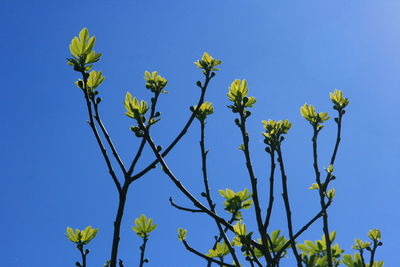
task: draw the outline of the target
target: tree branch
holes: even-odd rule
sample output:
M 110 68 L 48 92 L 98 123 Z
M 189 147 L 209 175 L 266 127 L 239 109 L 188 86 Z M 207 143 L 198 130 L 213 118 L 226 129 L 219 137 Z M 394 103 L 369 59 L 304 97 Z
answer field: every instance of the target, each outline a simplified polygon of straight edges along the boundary
M 89 97 L 87 82 L 87 76 L 88 74 L 86 72 L 82 71 L 81 73 L 83 78 L 84 90 L 84 94 L 87 106 L 87 108 L 89 116 L 89 124 L 100 148 L 104 159 L 105 159 L 110 174 L 116 186 L 118 191 L 121 192 L 121 186 L 114 171 L 104 146 L 99 135 L 93 119 L 93 114 L 91 104 Z
M 271 215 L 272 215 L 272 211 L 274 199 L 274 174 L 276 165 L 275 162 L 275 151 L 274 147 L 271 147 L 271 151 L 269 152 L 271 160 L 271 164 L 270 179 L 269 178 L 270 183 L 269 190 L 270 188 L 269 195 L 269 202 L 268 206 L 267 213 L 264 225 L 264 231 L 267 232 L 270 221 Z
M 199 256 L 204 259 L 210 262 L 212 262 L 220 265 L 221 266 L 233 267 L 237 267 L 241 265 L 233 265 L 225 263 L 221 261 L 216 260 L 213 258 L 207 256 L 203 254 L 189 246 L 189 245 L 186 240 L 184 240 L 182 241 L 186 249 L 191 252 L 198 256 Z
M 244 147 L 244 151 L 247 169 L 249 174 L 252 187 L 252 196 L 254 203 L 256 217 L 258 228 L 262 241 L 261 245 L 263 254 L 267 262 L 271 261 L 271 254 L 270 256 L 267 240 L 266 233 L 264 230 L 264 225 L 262 221 L 262 214 L 261 210 L 258 196 L 257 179 L 255 176 L 252 165 L 250 156 L 249 143 L 249 139 L 248 134 L 246 131 L 246 116 L 244 113 L 244 109 L 240 113 L 240 124 L 238 124 L 241 131 Z
M 173 202 L 172 197 L 170 197 L 169 200 L 170 204 L 174 207 L 180 210 L 182 210 L 194 213 L 204 213 L 204 211 L 203 210 L 195 209 L 186 208 L 178 205 Z
M 94 118 L 95 118 L 103 133 L 111 149 L 113 154 L 121 169 L 125 176 L 126 172 L 126 171 L 123 163 L 107 131 L 100 117 L 100 115 L 98 110 L 98 106 L 93 97 L 92 101 L 94 106 L 96 116 L 95 114 Z
M 167 156 L 168 154 L 185 134 L 192 123 L 201 105 L 204 101 L 204 99 L 207 87 L 209 83 L 209 81 L 216 75 L 213 73 L 206 73 L 205 77 L 205 82 L 203 86 L 200 86 L 201 90 L 201 94 L 198 102 L 197 107 L 194 112 L 193 112 L 185 125 L 181 131 L 178 135 L 172 142 L 164 151 L 161 155 L 163 157 Z M 130 178 L 130 182 L 132 182 L 138 179 L 148 172 L 149 171 L 154 168 L 159 161 L 158 159 L 154 160 L 154 161 L 141 171 L 135 175 Z
M 277 150 L 278 156 L 278 160 L 280 167 L 282 179 L 282 184 L 283 192 L 282 194 L 284 201 L 286 213 L 288 228 L 289 235 L 291 242 L 290 242 L 292 249 L 297 261 L 297 266 L 302 267 L 302 262 L 301 257 L 298 252 L 296 246 L 294 239 L 292 222 L 290 205 L 288 192 L 287 185 L 287 177 L 285 172 L 282 154 L 281 149 L 281 145 L 279 142 Z
M 202 162 L 202 168 L 203 178 L 205 189 L 206 198 L 208 202 L 211 211 L 215 213 L 215 205 L 212 200 L 211 198 L 208 181 L 207 168 L 207 153 L 208 153 L 205 149 L 205 122 L 204 120 L 200 120 L 201 135 L 200 146 Z M 217 219 L 215 221 L 220 233 L 220 235 L 224 240 L 235 262 L 238 263 L 237 255 L 236 255 L 235 251 L 225 233 L 220 223 Z
M 333 267 L 333 263 L 331 249 L 331 243 L 328 224 L 328 215 L 325 206 L 326 206 L 325 202 L 325 198 L 327 186 L 326 181 L 323 182 L 325 183 L 321 183 L 320 177 L 320 173 L 318 165 L 317 143 L 317 139 L 319 130 L 317 127 L 317 125 L 313 125 L 314 132 L 312 140 L 313 146 L 313 158 L 314 162 L 313 165 L 317 182 L 319 187 L 320 204 L 322 209 L 323 215 L 323 230 L 325 238 L 326 245 L 327 247 L 326 251 L 327 253 L 328 267 Z

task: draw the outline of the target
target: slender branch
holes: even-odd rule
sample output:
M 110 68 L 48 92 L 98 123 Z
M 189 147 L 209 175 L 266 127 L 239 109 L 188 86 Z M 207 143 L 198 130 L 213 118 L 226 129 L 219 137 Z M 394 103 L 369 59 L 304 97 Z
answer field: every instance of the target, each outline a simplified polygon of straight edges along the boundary
M 98 108 L 98 104 L 95 103 L 94 96 L 92 100 L 94 106 L 95 112 L 95 114 L 94 118 L 95 118 L 103 133 L 111 149 L 113 154 L 121 169 L 125 176 L 126 172 L 126 171 L 123 163 L 112 141 L 100 117 L 100 116 Z
M 120 238 L 120 229 L 122 218 L 123 218 L 124 210 L 129 184 L 125 181 L 124 185 L 123 186 L 119 195 L 119 201 L 118 208 L 116 216 L 114 223 L 114 229 L 112 245 L 111 258 L 110 262 L 111 260 L 110 266 L 112 267 L 116 267 L 119 242 Z
M 278 160 L 280 167 L 282 179 L 282 185 L 283 191 L 282 195 L 284 200 L 285 207 L 287 220 L 289 236 L 291 241 L 291 247 L 297 261 L 297 265 L 300 267 L 302 266 L 302 262 L 301 257 L 298 252 L 296 246 L 294 239 L 292 222 L 290 205 L 288 192 L 287 185 L 287 177 L 285 172 L 282 154 L 281 149 L 281 144 L 278 144 L 277 150 L 278 156 Z
M 130 176 L 133 172 L 136 165 L 141 155 L 143 150 L 146 143 L 146 141 L 143 137 L 142 140 L 137 151 L 133 160 L 127 173 L 127 176 Z M 158 99 L 160 92 L 155 92 L 154 96 L 155 97 L 151 99 L 151 112 L 149 120 L 153 119 L 155 115 L 155 112 Z M 148 125 L 149 130 L 151 126 L 152 125 Z
M 118 191 L 121 192 L 121 186 L 115 173 L 104 146 L 102 142 L 94 122 L 93 118 L 93 114 L 91 104 L 89 97 L 87 82 L 87 73 L 83 71 L 81 73 L 83 78 L 84 90 L 84 94 L 87 106 L 87 108 L 89 116 L 89 124 L 100 148 L 104 159 L 105 159 L 110 174 L 116 186 Z
M 372 267 L 374 263 L 374 259 L 376 250 L 378 246 L 378 241 L 374 240 L 373 243 L 374 241 L 373 247 L 371 251 L 370 264 L 368 265 Z
M 181 131 L 178 135 L 172 142 L 164 151 L 161 155 L 163 157 L 167 156 L 168 154 L 186 133 L 193 121 L 201 105 L 204 101 L 206 90 L 210 80 L 216 75 L 212 71 L 211 75 L 210 73 L 206 73 L 205 77 L 205 81 L 203 86 L 200 86 L 201 90 L 201 94 L 198 102 L 197 107 L 191 115 L 187 122 Z M 156 159 L 140 172 L 130 178 L 130 182 L 137 180 L 149 171 L 154 168 L 159 161 L 160 160 Z
M 214 211 L 215 205 L 212 200 L 211 198 L 209 186 L 208 182 L 207 165 L 207 153 L 208 153 L 205 149 L 205 124 L 204 120 L 200 120 L 200 128 L 201 130 L 200 137 L 201 135 L 200 142 L 201 158 L 203 179 L 205 190 L 205 196 L 208 202 L 211 211 Z
M 365 261 L 363 253 L 364 253 L 364 250 L 362 249 L 359 250 L 361 258 L 362 267 L 366 267 Z M 370 266 L 372 266 L 371 264 Z
M 145 137 L 147 141 L 161 165 L 163 170 L 167 175 L 184 195 L 190 199 L 196 207 L 202 210 L 217 221 L 227 227 L 233 231 L 233 226 L 228 223 L 227 221 L 220 217 L 214 212 L 205 207 L 202 203 L 195 198 L 183 185 L 174 175 L 170 170 L 166 164 L 166 163 L 157 149 L 155 144 L 149 135 L 148 129 L 146 128 L 140 120 L 137 120 L 139 126 L 141 130 L 145 133 Z M 235 254 L 232 254 L 236 265 L 240 265 L 238 260 L 235 256 Z
M 250 250 L 252 257 L 252 261 L 251 261 L 250 261 L 253 266 L 252 262 L 253 261 L 260 267 L 262 267 L 262 264 L 261 263 L 256 256 L 254 250 L 252 249 Z
M 254 267 L 254 264 L 252 258 L 251 259 L 248 255 L 248 257 L 246 257 L 246 261 L 247 259 L 250 263 L 251 267 Z
M 337 130 L 337 134 L 335 146 L 333 151 L 330 163 L 331 164 L 333 165 L 335 161 L 337 153 L 341 139 L 341 135 L 342 119 L 343 113 L 342 115 L 342 110 L 339 110 L 338 113 L 339 114 L 337 120 L 337 126 L 338 126 Z
M 204 211 L 203 210 L 195 209 L 186 208 L 178 205 L 173 202 L 172 197 L 170 197 L 169 200 L 170 204 L 174 207 L 180 210 L 182 210 L 194 213 L 204 213 Z
M 320 173 L 318 165 L 317 142 L 318 134 L 319 130 L 317 127 L 317 125 L 313 125 L 314 130 L 313 139 L 312 137 L 313 149 L 313 159 L 314 161 L 313 165 L 317 182 L 319 187 L 320 204 L 322 209 L 323 215 L 323 230 L 325 238 L 326 246 L 327 257 L 328 263 L 328 267 L 333 267 L 333 263 L 331 249 L 331 243 L 329 231 L 328 220 L 328 215 L 325 206 L 326 206 L 325 201 L 325 197 L 327 186 L 326 181 L 323 182 L 325 183 L 321 183 L 320 177 Z
M 258 228 L 262 241 L 261 245 L 263 254 L 267 262 L 271 261 L 271 256 L 269 252 L 266 234 L 262 220 L 262 214 L 259 201 L 258 194 L 257 183 L 257 179 L 255 176 L 252 165 L 250 156 L 249 143 L 249 139 L 248 134 L 246 131 L 246 116 L 243 110 L 240 113 L 240 122 L 239 127 L 241 131 L 244 147 L 244 151 L 247 169 L 249 174 L 252 188 L 252 196 L 254 203 L 256 217 Z
M 219 261 L 213 258 L 209 257 L 194 249 L 188 244 L 186 240 L 184 240 L 182 241 L 186 249 L 191 252 L 198 256 L 199 256 L 204 259 L 211 262 L 218 264 L 221 266 L 233 267 L 237 267 L 240 265 L 233 265 Z
M 231 224 L 235 221 L 237 220 L 236 217 L 237 212 L 236 210 L 233 214 L 232 212 L 232 216 L 231 219 L 227 222 L 230 224 Z M 222 236 L 220 235 L 216 240 L 213 246 L 213 250 L 214 249 L 216 248 L 216 244 L 222 240 Z M 229 229 L 228 227 L 225 227 L 224 232 L 226 233 Z
M 271 238 L 267 232 L 268 243 L 269 242 L 270 243 L 272 248 L 271 249 L 273 256 L 274 259 L 276 259 L 276 254 L 273 247 L 273 243 Z
M 274 174 L 276 165 L 275 162 L 275 151 L 274 147 L 271 147 L 271 151 L 269 152 L 271 160 L 271 164 L 270 179 L 269 178 L 270 183 L 269 190 L 270 188 L 269 195 L 269 202 L 268 206 L 267 213 L 264 225 L 264 231 L 267 232 L 270 221 L 271 215 L 272 215 L 272 211 L 274 199 Z
M 86 257 L 87 253 L 85 252 L 84 252 L 83 248 L 83 244 L 78 244 L 77 247 L 79 250 L 81 254 L 82 260 L 82 264 L 79 263 L 79 266 L 82 267 L 86 267 Z
M 141 252 L 140 261 L 139 267 L 143 267 L 143 266 L 146 261 L 146 259 L 144 258 L 146 246 L 148 239 L 146 235 L 144 238 L 143 236 L 143 243 L 140 247 Z
M 323 211 L 321 210 L 307 223 L 295 234 L 294 233 L 293 238 L 290 238 L 280 250 L 276 253 L 276 257 L 275 258 L 279 259 L 286 248 L 288 248 L 291 244 L 293 242 L 305 231 L 315 222 L 321 217 L 323 216 Z M 328 202 L 326 205 L 326 209 L 330 206 L 331 202 Z
M 215 213 L 215 205 L 212 200 L 211 198 L 209 186 L 208 182 L 207 165 L 207 155 L 208 151 L 205 150 L 205 122 L 204 120 L 200 120 L 201 138 L 200 143 L 202 163 L 202 168 L 203 178 L 205 189 L 206 198 L 208 202 L 210 210 Z M 235 261 L 236 262 L 238 262 L 237 256 L 235 251 L 225 233 L 220 223 L 217 219 L 215 221 L 220 233 L 220 235 L 224 240 L 231 254 Z
M 142 136 L 142 139 L 138 149 L 133 160 L 132 161 L 131 165 L 127 173 L 127 175 L 129 175 L 130 176 L 134 170 L 135 167 L 143 151 L 144 147 L 146 143 L 146 141 Z M 129 179 L 132 180 L 133 183 L 133 179 Z

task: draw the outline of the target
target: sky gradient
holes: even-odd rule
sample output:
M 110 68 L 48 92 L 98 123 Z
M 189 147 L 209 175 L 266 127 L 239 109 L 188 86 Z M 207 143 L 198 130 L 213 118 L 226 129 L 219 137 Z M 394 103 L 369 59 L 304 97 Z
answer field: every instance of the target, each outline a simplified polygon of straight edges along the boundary
M 242 154 L 237 148 L 241 143 L 239 130 L 234 124 L 235 115 L 228 109 L 227 90 L 233 79 L 247 79 L 251 96 L 258 98 L 248 123 L 253 163 L 262 188 L 266 188 L 270 161 L 264 150 L 261 119 L 289 119 L 294 125 L 283 145 L 295 229 L 299 229 L 320 208 L 317 193 L 306 189 L 314 182 L 311 145 L 312 127 L 300 116 L 299 107 L 305 103 L 313 104 L 320 111 L 326 111 L 334 115 L 328 93 L 335 88 L 341 89 L 350 100 L 343 124 L 343 137 L 335 168 L 337 179 L 331 184 L 336 190 L 336 197 L 329 211 L 331 230 L 337 230 L 337 240 L 348 255 L 354 253 L 351 246 L 355 238 L 367 239 L 366 234 L 372 228 L 381 229 L 384 246 L 377 251 L 377 260 L 385 260 L 385 266 L 396 266 L 400 218 L 398 194 L 400 185 L 398 167 L 400 160 L 399 122 L 400 48 L 400 2 L 392 0 L 282 1 L 251 0 L 191 1 L 104 1 L 36 1 L 2 0 L 0 6 L 0 47 L 3 54 L 0 74 L 2 78 L 0 156 L 2 170 L 0 182 L 0 205 L 3 216 L 0 222 L 3 239 L 1 247 L 2 265 L 11 267 L 50 266 L 73 266 L 79 255 L 73 244 L 64 237 L 66 227 L 81 228 L 91 225 L 99 229 L 98 236 L 90 243 L 89 266 L 101 266 L 109 258 L 114 217 L 117 203 L 117 194 L 91 131 L 86 122 L 88 117 L 82 93 L 74 84 L 79 75 L 66 64 L 71 39 L 85 26 L 97 39 L 95 50 L 104 54 L 94 69 L 101 70 L 106 78 L 100 89 L 102 117 L 124 161 L 130 163 L 139 141 L 128 128 L 134 123 L 124 115 L 123 99 L 127 91 L 149 102 L 150 93 L 144 86 L 144 70 L 157 71 L 169 80 L 167 94 L 162 96 L 159 107 L 163 119 L 153 128 L 153 136 L 157 143 L 166 146 L 177 134 L 190 114 L 189 107 L 195 104 L 200 93 L 194 82 L 203 79 L 201 72 L 193 63 L 206 51 L 222 61 L 221 69 L 210 84 L 206 99 L 214 103 L 215 114 L 208 119 L 206 145 L 210 150 L 208 161 L 211 191 L 219 213 L 225 215 L 217 189 L 231 188 L 236 191 L 250 186 Z M 131 229 L 134 219 L 144 213 L 158 224 L 149 241 L 146 253 L 151 262 L 145 266 L 170 267 L 205 266 L 205 261 L 186 251 L 176 236 L 178 227 L 188 228 L 188 240 L 192 246 L 206 253 L 210 247 L 217 229 L 209 217 L 181 212 L 169 206 L 168 198 L 172 195 L 178 204 L 190 205 L 158 167 L 131 186 L 121 230 L 120 256 L 128 266 L 138 266 L 140 240 Z M 172 170 L 197 197 L 202 191 L 199 140 L 199 124 L 195 122 L 186 136 L 166 159 Z M 320 135 L 320 167 L 327 167 L 335 138 L 335 123 L 330 119 Z M 281 229 L 286 234 L 284 207 L 278 191 L 271 229 Z M 322 234 L 322 222 L 317 222 L 298 241 L 319 239 Z M 147 148 L 137 169 L 141 169 L 155 158 Z M 254 209 L 244 212 L 246 223 L 255 230 Z M 281 266 L 294 266 L 291 255 Z M 265 202 L 267 193 L 260 197 Z

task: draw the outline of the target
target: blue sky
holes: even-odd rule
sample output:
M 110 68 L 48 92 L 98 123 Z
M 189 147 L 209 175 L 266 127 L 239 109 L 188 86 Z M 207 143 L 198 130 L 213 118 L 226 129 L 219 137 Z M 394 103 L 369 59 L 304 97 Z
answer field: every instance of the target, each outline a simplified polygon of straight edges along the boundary
M 337 193 L 329 214 L 331 230 L 337 229 L 337 240 L 349 254 L 354 238 L 366 239 L 368 229 L 377 228 L 382 231 L 384 245 L 378 252 L 378 259 L 385 260 L 385 266 L 394 266 L 398 262 L 396 252 L 400 218 L 398 206 L 399 182 L 398 165 L 400 158 L 399 124 L 400 40 L 400 2 L 392 0 L 378 1 L 363 0 L 313 1 L 233 1 L 32 1 L 2 0 L 0 17 L 2 93 L 0 109 L 2 127 L 0 160 L 2 168 L 0 190 L 2 242 L 2 265 L 7 266 L 73 266 L 79 255 L 73 244 L 64 237 L 66 227 L 82 228 L 88 225 L 99 228 L 99 234 L 90 245 L 89 266 L 102 266 L 109 256 L 117 196 L 100 152 L 88 126 L 84 100 L 73 82 L 79 77 L 66 63 L 69 41 L 84 27 L 97 36 L 96 51 L 104 54 L 95 68 L 102 71 L 107 78 L 99 90 L 103 99 L 101 106 L 102 116 L 124 161 L 129 163 L 139 142 L 128 129 L 132 122 L 124 114 L 123 99 L 126 92 L 148 100 L 151 96 L 144 86 L 143 72 L 156 70 L 169 80 L 168 93 L 161 100 L 162 121 L 152 131 L 157 144 L 167 145 L 179 131 L 189 114 L 189 106 L 195 104 L 199 92 L 194 83 L 203 77 L 193 63 L 206 51 L 223 62 L 220 71 L 210 85 L 206 100 L 214 103 L 215 111 L 207 123 L 207 145 L 210 149 L 209 160 L 210 183 L 219 213 L 225 215 L 217 190 L 229 187 L 236 191 L 250 187 L 243 156 L 236 148 L 241 144 L 239 132 L 233 121 L 235 117 L 227 108 L 226 89 L 235 78 L 247 78 L 251 95 L 258 99 L 248 124 L 255 170 L 265 189 L 269 168 L 267 155 L 263 151 L 261 119 L 289 119 L 294 126 L 283 144 L 295 229 L 300 228 L 319 208 L 317 193 L 307 189 L 313 182 L 311 141 L 312 129 L 299 113 L 299 106 L 311 102 L 318 110 L 332 112 L 328 94 L 335 88 L 340 88 L 351 101 L 344 120 L 343 138 L 335 168 L 337 179 L 332 183 Z M 176 237 L 176 228 L 183 227 L 189 229 L 188 242 L 199 250 L 206 252 L 217 229 L 208 217 L 178 212 L 167 203 L 170 195 L 183 206 L 189 203 L 158 168 L 131 186 L 123 223 L 120 256 L 129 267 L 138 264 L 140 240 L 131 229 L 134 218 L 144 213 L 159 223 L 148 244 L 149 266 L 171 267 L 204 266 L 204 261 L 185 250 Z M 184 139 L 166 159 L 172 170 L 195 195 L 199 196 L 202 189 L 199 155 L 199 125 L 195 123 Z M 335 125 L 331 120 L 321 133 L 320 165 L 327 167 L 334 140 Z M 278 194 L 271 228 L 286 231 L 283 203 Z M 319 221 L 298 240 L 321 238 L 322 225 Z M 147 149 L 138 167 L 146 166 L 154 157 Z M 255 230 L 252 209 L 245 213 L 246 223 Z M 294 266 L 290 257 L 281 266 Z

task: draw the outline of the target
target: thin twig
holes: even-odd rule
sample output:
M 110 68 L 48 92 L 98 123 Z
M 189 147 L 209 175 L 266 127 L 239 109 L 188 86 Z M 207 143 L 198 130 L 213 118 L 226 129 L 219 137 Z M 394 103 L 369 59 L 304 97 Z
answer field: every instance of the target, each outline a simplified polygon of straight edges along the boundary
M 243 109 L 240 113 L 240 122 L 239 127 L 241 131 L 244 147 L 244 151 L 247 169 L 249 174 L 252 188 L 252 196 L 254 203 L 256 217 L 258 228 L 262 241 L 261 248 L 262 246 L 262 252 L 267 262 L 271 262 L 271 256 L 269 252 L 266 235 L 266 233 L 264 230 L 264 225 L 262 221 L 262 214 L 261 210 L 258 196 L 257 179 L 255 176 L 252 165 L 250 156 L 249 143 L 249 139 L 248 134 L 246 131 L 246 116 Z
M 93 97 L 92 101 L 94 106 L 96 116 L 95 114 L 94 118 L 95 118 L 103 133 L 111 149 L 114 156 L 114 157 L 118 163 L 123 173 L 126 174 L 126 170 L 122 161 L 108 133 L 100 117 L 98 106 Z
M 128 178 L 131 174 L 132 174 L 137 163 L 143 151 L 146 141 L 143 137 L 142 140 L 137 151 L 133 160 L 127 173 Z M 151 112 L 149 120 L 153 119 L 154 117 L 157 103 L 160 92 L 155 92 L 154 97 L 151 102 Z M 152 125 L 148 125 L 148 130 L 151 126 Z
M 83 250 L 83 244 L 78 244 L 77 247 L 79 250 L 81 254 L 82 258 L 82 265 L 79 266 L 81 267 L 86 267 L 86 257 L 87 253 Z
M 293 238 L 290 238 L 280 250 L 276 253 L 276 257 L 274 257 L 279 259 L 284 250 L 290 246 L 292 242 L 293 242 L 305 231 L 315 222 L 322 216 L 323 216 L 323 211 L 321 210 L 307 223 L 295 234 L 294 233 Z M 326 209 L 330 206 L 331 202 L 328 202 L 326 205 Z
M 374 240 L 373 243 L 374 241 L 373 247 L 371 251 L 370 264 L 369 266 L 373 266 L 374 262 L 375 253 L 378 246 L 378 241 Z
M 291 241 L 291 247 L 297 261 L 297 266 L 302 267 L 302 262 L 301 257 L 298 252 L 296 246 L 294 239 L 292 222 L 290 205 L 288 192 L 287 185 L 287 177 L 285 171 L 282 154 L 281 149 L 281 144 L 279 144 L 277 150 L 278 156 L 278 160 L 280 167 L 282 179 L 282 185 L 283 191 L 282 195 L 284 200 L 285 207 L 287 220 L 289 236 Z
M 186 208 L 178 205 L 173 202 L 172 197 L 170 197 L 169 200 L 171 205 L 176 208 L 180 210 L 182 210 L 194 213 L 204 213 L 204 211 L 203 210 L 195 209 Z
M 200 143 L 202 163 L 203 182 L 204 182 L 206 198 L 208 202 L 210 210 L 215 213 L 215 205 L 212 200 L 211 198 L 209 186 L 208 182 L 207 165 L 207 153 L 208 153 L 205 149 L 205 122 L 204 120 L 200 120 L 201 138 Z M 235 262 L 238 262 L 236 253 L 230 242 L 223 229 L 219 221 L 215 219 L 215 221 L 220 233 L 220 235 L 224 240 L 232 256 L 235 260 Z
M 179 141 L 186 133 L 193 121 L 201 105 L 204 101 L 204 99 L 207 87 L 209 83 L 209 82 L 215 74 L 211 73 L 212 74 L 208 73 L 204 76 L 206 76 L 205 82 L 203 86 L 201 86 L 201 94 L 196 108 L 189 118 L 187 122 L 181 131 L 178 135 L 172 142 L 163 152 L 161 155 L 163 157 L 167 156 L 168 154 Z M 156 159 L 152 162 L 148 166 L 138 173 L 130 178 L 131 182 L 135 181 L 141 177 L 149 171 L 154 168 L 159 161 L 160 160 Z
M 268 206 L 267 213 L 264 225 L 264 231 L 267 232 L 270 221 L 271 215 L 272 215 L 272 211 L 274 199 L 274 174 L 276 165 L 275 162 L 275 151 L 274 147 L 271 147 L 271 151 L 269 152 L 271 160 L 271 166 L 270 177 L 269 182 L 270 180 L 269 193 L 269 202 Z
M 144 238 L 143 236 L 143 243 L 140 248 L 141 252 L 140 261 L 139 267 L 143 267 L 143 266 L 145 262 L 145 258 L 144 258 L 146 246 L 148 239 L 146 235 Z
M 93 118 L 93 114 L 91 104 L 89 97 L 87 82 L 87 73 L 83 71 L 81 73 L 83 78 L 84 90 L 84 96 L 86 101 L 88 113 L 89 115 L 89 124 L 100 148 L 104 159 L 105 159 L 110 174 L 119 192 L 121 192 L 121 186 L 115 173 L 113 169 L 112 165 L 108 156 L 105 148 L 102 142 L 94 122 Z
M 183 194 L 191 200 L 195 206 L 202 210 L 217 221 L 225 226 L 229 226 L 229 229 L 233 231 L 233 226 L 229 224 L 226 220 L 220 217 L 213 212 L 207 208 L 194 197 L 173 174 L 166 164 L 166 163 L 157 149 L 155 144 L 149 135 L 149 132 L 140 120 L 138 120 L 139 128 L 145 133 L 145 137 L 147 141 L 161 165 L 163 170 Z M 238 259 L 233 255 L 234 260 L 236 265 L 240 266 Z
M 240 265 L 233 265 L 219 261 L 213 258 L 207 256 L 194 249 L 188 244 L 186 240 L 184 240 L 182 241 L 186 249 L 191 252 L 198 256 L 199 256 L 208 261 L 210 261 L 214 263 L 219 264 L 221 266 L 233 267 L 237 267 Z

